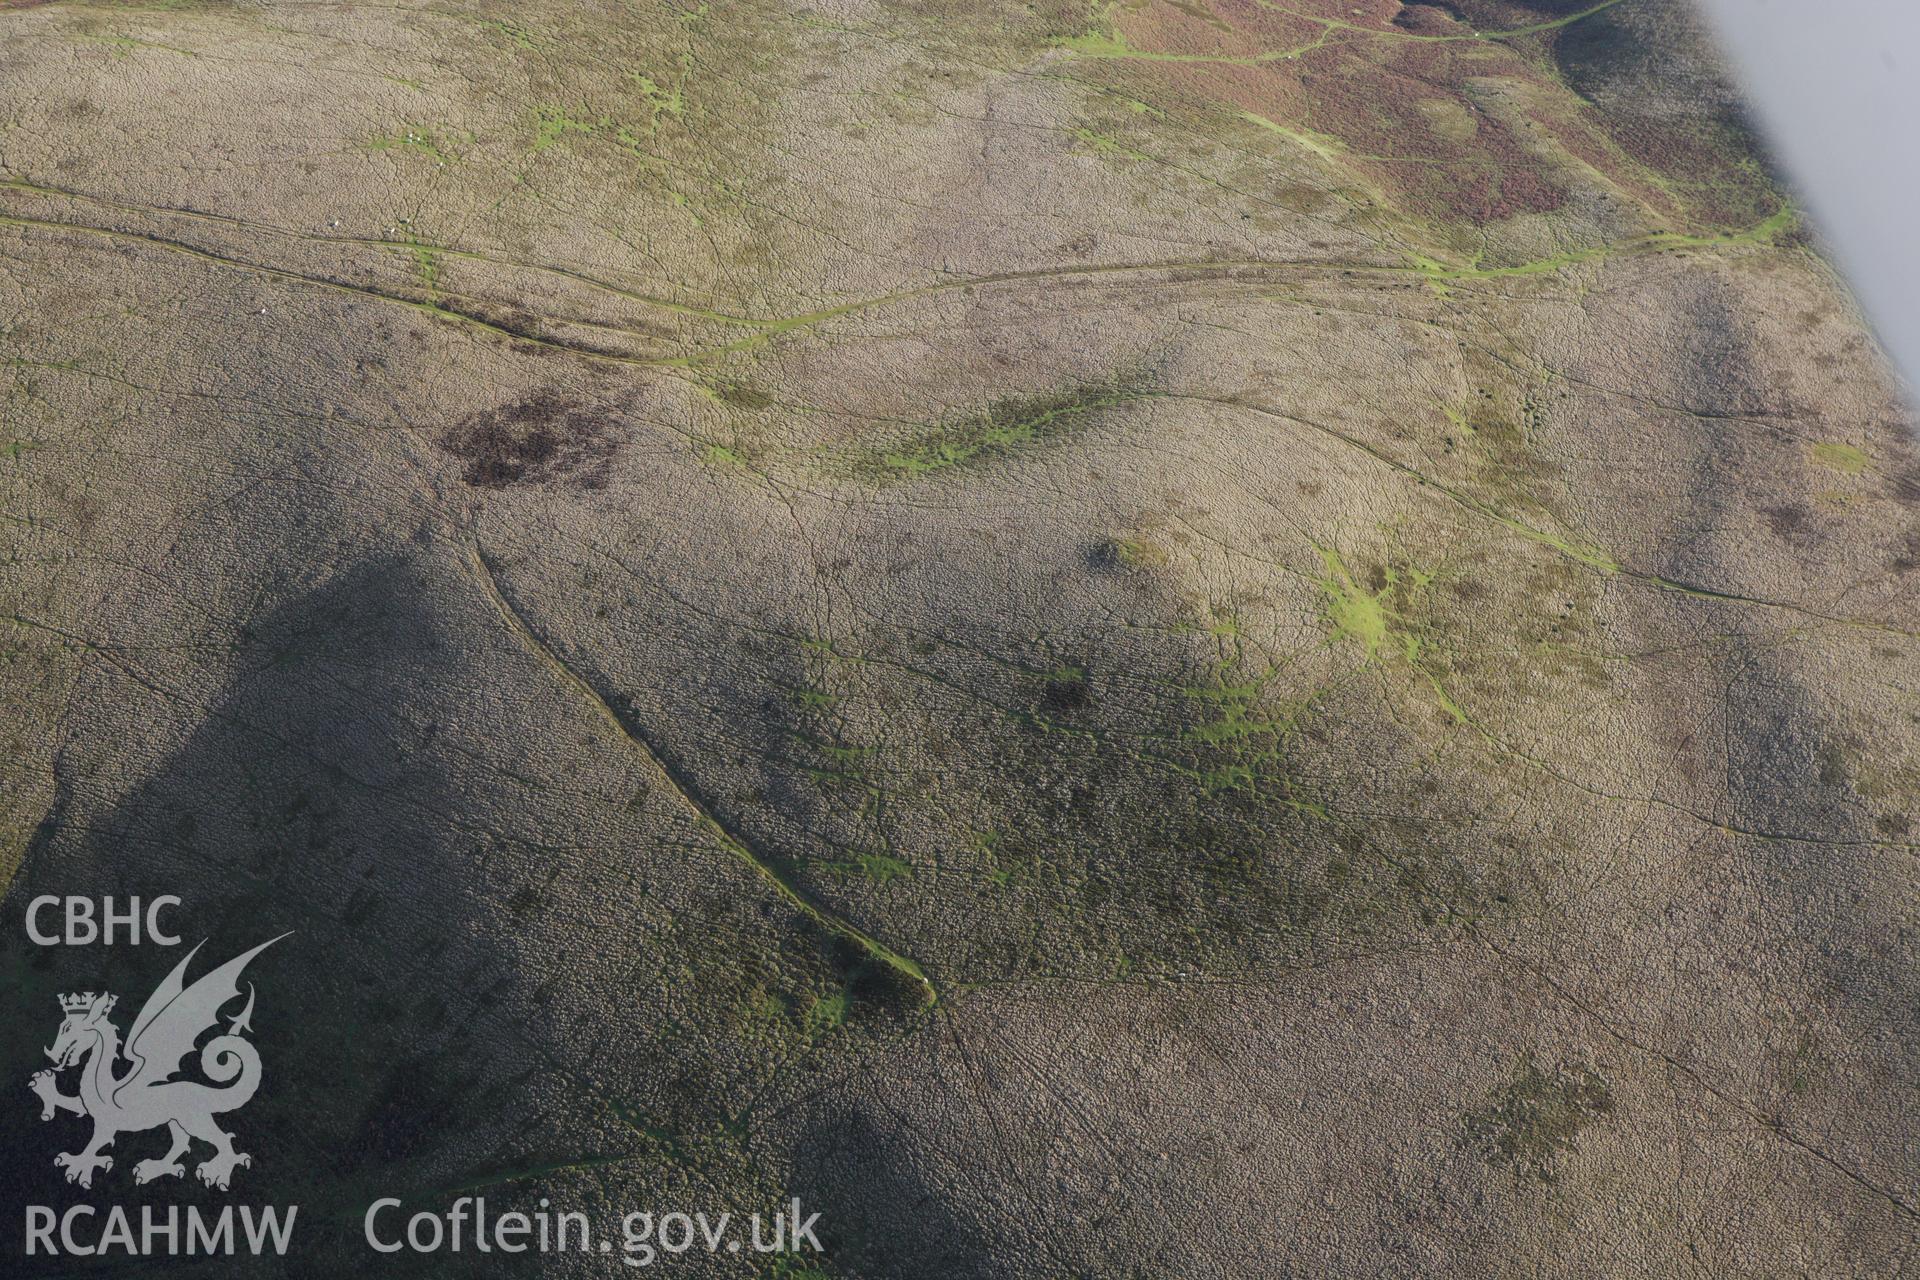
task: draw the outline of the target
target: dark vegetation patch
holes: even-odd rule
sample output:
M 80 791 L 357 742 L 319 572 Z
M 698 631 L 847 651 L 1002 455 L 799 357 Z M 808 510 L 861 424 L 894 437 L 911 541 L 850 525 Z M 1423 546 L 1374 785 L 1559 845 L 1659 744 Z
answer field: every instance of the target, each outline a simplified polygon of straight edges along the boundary
M 473 487 L 497 489 L 520 485 L 566 484 L 583 489 L 604 488 L 618 443 L 609 437 L 604 413 L 564 399 L 549 389 L 508 404 L 471 415 L 447 430 L 440 441 L 443 448 L 466 463 L 462 478 Z
M 1047 710 L 1054 713 L 1066 713 L 1085 708 L 1090 700 L 1090 687 L 1083 673 L 1075 671 L 1045 681 L 1042 692 L 1042 701 Z
M 757 411 L 766 409 L 774 403 L 773 397 L 764 391 L 742 384 L 724 384 L 715 389 L 714 393 L 722 402 L 734 407 Z
M 363 1110 L 355 1139 L 348 1150 L 337 1153 L 343 1167 L 350 1169 L 390 1165 L 429 1149 L 459 1122 L 459 1115 L 479 1080 L 479 1075 L 438 1056 L 423 1056 L 395 1064 Z
M 890 1018 L 908 1017 L 926 1008 L 930 1001 L 930 988 L 893 965 L 871 957 L 861 963 L 848 978 L 847 989 L 854 1015 L 867 1011 Z
M 1490 836 L 1474 809 L 1482 781 L 1415 745 L 1424 730 L 1411 720 L 1381 715 L 1370 691 L 1300 685 L 1242 639 L 1230 613 L 1200 615 L 1161 599 L 1156 575 L 1117 568 L 1147 558 L 1143 531 L 1124 526 L 1079 548 L 1096 569 L 1090 587 L 1114 593 L 1109 617 L 1174 615 L 1172 625 L 1028 633 L 1028 623 L 1001 622 L 1002 630 L 870 627 L 843 636 L 777 644 L 786 695 L 764 704 L 782 748 L 768 755 L 767 804 L 827 847 L 794 861 L 794 876 L 825 902 L 860 901 L 884 938 L 947 980 L 1046 976 L 1153 981 L 1186 974 L 1266 974 L 1362 946 L 1445 945 L 1484 923 L 1548 917 L 1555 838 Z M 1404 664 L 1405 641 L 1428 617 L 1412 576 L 1356 560 L 1352 593 L 1369 597 L 1389 618 L 1376 662 Z M 962 934 L 916 915 L 925 893 L 965 887 L 979 907 Z M 915 884 L 891 883 L 846 856 L 856 850 L 888 850 L 913 864 Z M 1443 646 L 1422 632 L 1421 670 L 1445 681 Z
M 1596 1119 L 1613 1111 L 1615 1104 L 1607 1081 L 1591 1068 L 1560 1066 L 1545 1070 L 1527 1058 L 1511 1082 L 1495 1093 L 1486 1107 L 1466 1117 L 1465 1138 L 1492 1161 L 1512 1168 L 1516 1174 L 1544 1182 L 1554 1182 L 1558 1155 L 1574 1146 L 1578 1134 Z
M 1088 548 L 1086 555 L 1088 566 L 1098 570 L 1125 571 L 1149 569 L 1164 566 L 1169 558 L 1164 548 L 1144 536 L 1128 537 L 1115 537 L 1105 538 Z
M 1418 34 L 1437 35 L 1457 34 L 1462 17 L 1452 5 L 1440 3 L 1424 3 L 1403 6 L 1392 18 L 1393 26 Z
M 1904 505 L 1913 506 L 1920 505 L 1920 467 L 1908 467 L 1891 477 L 1888 483 L 1889 495 Z
M 1545 83 L 1539 67 L 1510 48 L 1492 41 L 1409 39 L 1410 24 L 1419 24 L 1419 35 L 1462 35 L 1462 27 L 1438 7 L 1418 6 L 1399 27 L 1380 19 L 1380 38 L 1331 40 L 1299 59 L 1271 60 L 1268 54 L 1308 44 L 1325 30 L 1304 16 L 1267 9 L 1239 11 L 1227 33 L 1210 30 L 1175 10 L 1150 6 L 1111 10 L 1113 36 L 1142 55 L 1173 54 L 1185 59 L 1203 51 L 1223 61 L 1132 61 L 1127 68 L 1128 81 L 1159 80 L 1154 106 L 1204 113 L 1220 106 L 1331 140 L 1331 161 L 1390 191 L 1395 205 L 1411 213 L 1452 221 L 1482 222 L 1559 208 L 1566 198 L 1522 139 L 1471 98 L 1469 81 L 1488 77 L 1527 81 L 1565 97 L 1563 88 Z M 1435 109 L 1472 126 L 1468 135 L 1445 136 L 1431 123 Z M 1571 112 L 1539 122 L 1555 135 L 1583 127 Z M 1327 16 L 1354 23 L 1344 5 Z
M 1905 533 L 1890 562 L 1891 568 L 1896 572 L 1904 574 L 1920 567 L 1920 526 L 1916 526 Z
M 1108 657 L 1097 682 L 1078 670 L 1050 671 L 1027 696 L 1032 710 L 955 732 L 979 763 L 956 770 L 951 757 L 896 792 L 887 811 L 898 819 L 909 806 L 934 815 L 964 810 L 975 827 L 967 849 L 947 865 L 970 864 L 998 925 L 982 924 L 969 942 L 979 971 L 1090 976 L 1268 972 L 1369 939 L 1415 936 L 1431 942 L 1458 936 L 1479 921 L 1545 910 L 1531 851 L 1457 839 L 1462 824 L 1450 801 L 1372 795 L 1356 805 L 1347 764 L 1360 739 L 1390 758 L 1398 749 L 1337 711 L 1308 708 L 1262 686 L 1255 671 L 1202 658 L 1180 670 Z M 1019 704 L 990 683 L 981 687 L 982 703 L 1001 709 Z
M 1481 110 L 1465 90 L 1468 77 L 1501 74 L 1532 80 L 1527 64 L 1515 57 L 1488 63 L 1463 61 L 1463 49 L 1489 45 L 1402 41 L 1389 59 L 1380 61 L 1349 55 L 1329 74 L 1302 73 L 1300 80 L 1313 105 L 1315 128 L 1344 140 L 1354 154 L 1376 157 L 1369 161 L 1350 160 L 1386 178 L 1408 209 L 1428 216 L 1465 219 L 1477 223 L 1554 211 L 1566 197 L 1522 140 L 1504 122 Z M 1422 107 L 1443 102 L 1474 123 L 1470 137 L 1447 138 L 1435 131 Z M 1558 138 L 1567 132 L 1561 121 L 1544 121 Z
M 1845 735 L 1837 740 L 1822 744 L 1815 753 L 1818 780 L 1824 785 L 1831 787 L 1849 786 L 1852 772 L 1863 744 L 1857 736 Z
M 1737 103 L 1705 42 L 1661 5 L 1617 5 L 1568 23 L 1502 39 L 1407 38 L 1525 31 L 1588 12 L 1593 0 L 1432 0 L 1367 19 L 1346 5 L 1234 7 L 1223 26 L 1161 4 L 1112 7 L 1086 38 L 1142 55 L 1138 60 L 1111 55 L 1108 71 L 1137 95 L 1148 82 L 1157 108 L 1201 112 L 1220 106 L 1329 140 L 1331 162 L 1385 190 L 1400 211 L 1456 228 L 1563 209 L 1568 197 L 1557 152 L 1571 155 L 1670 223 L 1664 230 L 1750 226 L 1776 211 L 1780 199 Z M 1381 38 L 1345 38 L 1319 45 L 1310 56 L 1272 60 L 1271 53 L 1308 44 L 1320 32 L 1307 11 L 1378 32 Z
M 1482 31 L 1506 31 L 1552 21 L 1592 8 L 1596 0 L 1453 0 L 1444 6 L 1464 23 Z
M 1807 542 L 1811 535 L 1811 525 L 1806 509 L 1798 504 L 1782 503 L 1763 507 L 1762 511 L 1774 536 L 1784 541 L 1798 545 Z
M 926 985 L 885 960 L 870 954 L 855 940 L 844 935 L 835 935 L 829 949 L 829 961 L 842 982 L 838 992 L 829 994 L 828 1000 L 840 999 L 840 1016 L 850 1018 L 875 1016 L 892 1019 L 910 1017 L 927 1007 L 930 993 Z
M 1668 179 L 1669 188 L 1681 198 L 1692 221 L 1705 226 L 1751 225 L 1774 212 L 1782 200 L 1769 173 L 1765 152 L 1733 89 L 1722 79 L 1715 57 L 1702 36 L 1682 30 L 1652 12 L 1636 13 L 1633 5 L 1620 5 L 1555 31 L 1550 38 L 1553 60 L 1569 88 L 1601 109 L 1613 122 L 1611 138 L 1634 162 Z
M 853 460 L 851 470 L 860 478 L 876 482 L 912 480 L 946 470 L 979 464 L 1064 439 L 1088 427 L 1106 410 L 1139 398 L 1148 393 L 1134 382 L 1102 386 L 1082 386 L 1038 395 L 998 399 L 984 408 L 933 425 L 893 444 L 868 448 Z

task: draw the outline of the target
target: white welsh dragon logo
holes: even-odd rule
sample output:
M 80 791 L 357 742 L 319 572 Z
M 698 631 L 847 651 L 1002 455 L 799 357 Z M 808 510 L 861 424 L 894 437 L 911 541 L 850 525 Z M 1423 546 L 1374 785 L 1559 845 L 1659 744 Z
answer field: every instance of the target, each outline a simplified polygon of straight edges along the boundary
M 96 1170 L 111 1170 L 112 1158 L 101 1153 L 120 1134 L 167 1126 L 171 1147 L 162 1157 L 139 1161 L 133 1170 L 136 1184 L 185 1173 L 180 1160 L 196 1138 L 216 1149 L 194 1170 L 204 1184 L 226 1190 L 236 1166 L 251 1166 L 251 1157 L 235 1150 L 232 1136 L 215 1123 L 214 1117 L 247 1104 L 260 1080 L 260 1055 L 246 1038 L 254 1003 L 251 983 L 244 1009 L 230 1020 L 229 1033 L 212 1037 L 200 1050 L 200 1069 L 215 1085 L 172 1079 L 201 1036 L 216 1025 L 220 1008 L 239 995 L 238 977 L 248 962 L 279 939 L 275 937 L 185 986 L 182 979 L 199 945 L 182 960 L 145 1002 L 122 1049 L 118 1030 L 108 1018 L 118 998 L 108 993 L 61 996 L 64 1018 L 53 1046 L 45 1051 L 56 1067 L 35 1073 L 29 1086 L 41 1098 L 43 1121 L 62 1111 L 91 1116 L 95 1126 L 91 1141 L 78 1153 L 56 1155 L 54 1163 L 65 1170 L 67 1180 L 89 1188 Z M 57 1072 L 82 1064 L 77 1096 L 58 1093 Z M 123 1055 L 130 1065 L 121 1075 L 114 1068 Z

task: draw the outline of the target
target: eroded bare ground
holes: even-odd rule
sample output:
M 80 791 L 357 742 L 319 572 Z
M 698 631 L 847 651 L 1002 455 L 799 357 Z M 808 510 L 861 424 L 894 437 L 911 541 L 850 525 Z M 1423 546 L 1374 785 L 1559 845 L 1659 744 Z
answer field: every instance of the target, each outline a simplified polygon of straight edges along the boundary
M 8 914 L 34 892 L 177 892 L 220 946 L 295 928 L 255 1023 L 272 1081 L 247 1114 L 249 1198 L 303 1205 L 301 1272 L 337 1275 L 374 1193 L 431 1206 L 480 1185 L 498 1202 L 765 1210 L 795 1193 L 824 1215 L 828 1276 L 1888 1274 L 1909 1263 L 1920 1220 L 1920 990 L 1914 981 L 1920 458 L 1872 340 L 1758 160 L 1690 14 L 1661 0 L 1058 5 L 60 3 L 0 11 L 0 419 L 4 432 Z M 0 1110 L 13 1191 L 63 1195 L 25 1098 Z M 25 1012 L 70 976 L 8 931 Z M 23 1079 L 46 1028 L 26 1013 L 6 1068 Z M 126 951 L 108 976 L 131 992 L 160 971 Z

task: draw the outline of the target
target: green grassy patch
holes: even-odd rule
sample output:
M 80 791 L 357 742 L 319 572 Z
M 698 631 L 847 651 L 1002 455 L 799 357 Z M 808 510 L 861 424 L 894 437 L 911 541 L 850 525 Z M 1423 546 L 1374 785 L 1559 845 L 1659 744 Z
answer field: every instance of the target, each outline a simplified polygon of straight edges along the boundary
M 1352 638 L 1360 643 L 1369 659 L 1376 657 L 1389 632 L 1387 613 L 1381 599 L 1393 585 L 1391 579 L 1379 591 L 1368 593 L 1357 584 L 1337 552 L 1323 547 L 1320 552 L 1328 576 L 1320 581 L 1327 598 L 1325 616 L 1334 629 L 1336 638 Z
M 1448 692 L 1434 668 L 1436 658 L 1429 629 L 1420 625 L 1412 614 L 1415 603 L 1434 582 L 1435 574 L 1411 565 L 1385 565 L 1371 580 L 1371 590 L 1357 582 L 1338 553 L 1330 548 L 1318 548 L 1327 574 L 1319 582 L 1326 597 L 1323 616 L 1332 631 L 1332 642 L 1351 639 L 1362 647 L 1365 661 L 1396 659 L 1426 682 L 1443 711 L 1460 724 L 1469 718 Z
M 744 467 L 749 465 L 747 457 L 734 448 L 717 442 L 708 442 L 701 447 L 700 456 L 703 461 L 716 465 L 735 466 Z
M 411 152 L 444 164 L 457 159 L 443 139 L 432 131 L 422 126 L 404 124 L 394 132 L 374 135 L 363 143 L 367 150 L 379 152 L 394 151 Z
M 1164 566 L 1168 561 L 1168 554 L 1160 545 L 1144 538 L 1134 537 L 1113 538 L 1103 550 L 1113 563 L 1131 569 L 1144 569 Z
M 548 105 L 535 109 L 533 151 L 537 153 L 544 151 L 570 136 L 583 138 L 590 137 L 611 123 L 607 118 L 593 119 L 571 116 L 564 108 Z
M 1833 442 L 1821 442 L 1810 446 L 1809 454 L 1813 461 L 1834 470 L 1850 476 L 1862 474 L 1871 464 L 1871 460 L 1865 452 L 1851 445 Z
M 911 866 L 899 858 L 884 854 L 870 853 L 858 856 L 857 864 L 862 874 L 880 884 L 908 877 L 912 874 Z
M 987 409 L 930 427 L 892 446 L 869 449 L 854 460 L 852 472 L 863 479 L 882 482 L 915 480 L 942 471 L 969 466 L 1065 438 L 1089 425 L 1103 410 L 1140 398 L 1146 393 L 1131 386 L 1078 387 L 1037 396 L 1007 398 L 993 402 Z
M 823 1034 L 843 1025 L 851 1011 L 852 998 L 848 990 L 842 989 L 816 998 L 809 1007 L 805 1020 L 808 1033 L 815 1035 Z
M 494 34 L 513 47 L 527 51 L 537 50 L 544 47 L 545 42 L 528 28 L 503 20 L 480 20 L 478 25 Z
M 677 84 L 671 87 L 663 86 L 642 73 L 634 72 L 627 76 L 636 86 L 648 110 L 648 133 L 657 133 L 662 115 L 678 118 L 683 114 L 685 105 L 682 89 Z M 682 62 L 683 76 L 690 63 L 690 56 Z

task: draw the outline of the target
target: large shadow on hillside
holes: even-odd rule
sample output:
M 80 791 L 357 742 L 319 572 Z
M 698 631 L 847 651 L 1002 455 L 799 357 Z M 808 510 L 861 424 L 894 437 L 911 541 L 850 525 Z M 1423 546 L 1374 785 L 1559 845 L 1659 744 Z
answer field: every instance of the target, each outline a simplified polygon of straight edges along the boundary
M 0 1060 L 1 1193 L 11 1204 L 299 1204 L 293 1274 L 334 1275 L 367 1257 L 358 1219 L 369 1199 L 442 1187 L 479 1163 L 538 1159 L 543 1142 L 521 1097 L 527 1054 L 523 999 L 510 958 L 483 929 L 482 867 L 491 855 L 512 856 L 513 823 L 475 804 L 470 736 L 490 731 L 483 717 L 462 713 L 488 675 L 448 632 L 426 573 L 409 559 L 368 562 L 258 621 L 250 630 L 242 669 L 166 764 L 122 801 L 94 813 L 78 788 L 65 788 L 6 897 L 0 963 L 15 980 Z M 252 1036 L 264 1064 L 254 1101 L 221 1119 L 253 1161 L 224 1196 L 193 1179 L 194 1149 L 186 1177 L 136 1188 L 132 1166 L 165 1150 L 165 1131 L 121 1134 L 90 1194 L 66 1184 L 52 1156 L 82 1147 L 92 1125 L 68 1114 L 45 1123 L 26 1086 L 60 1020 L 57 992 L 108 989 L 120 996 L 115 1019 L 124 1034 L 147 996 L 194 942 L 206 937 L 194 974 L 287 931 L 243 976 L 258 989 Z M 17 928 L 29 900 L 41 893 L 183 898 L 167 922 L 185 938 L 183 947 L 37 948 Z M 21 1259 L 20 1218 L 9 1214 L 1 1248 Z

